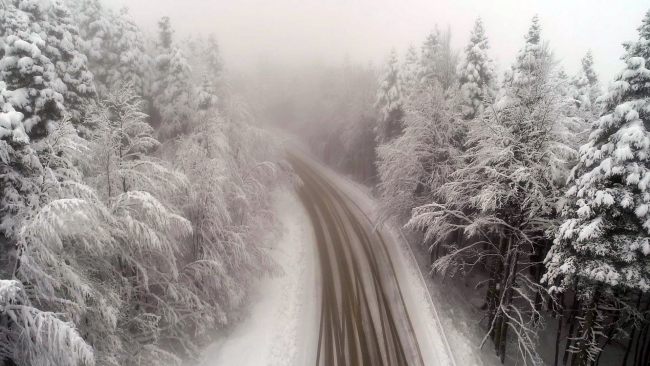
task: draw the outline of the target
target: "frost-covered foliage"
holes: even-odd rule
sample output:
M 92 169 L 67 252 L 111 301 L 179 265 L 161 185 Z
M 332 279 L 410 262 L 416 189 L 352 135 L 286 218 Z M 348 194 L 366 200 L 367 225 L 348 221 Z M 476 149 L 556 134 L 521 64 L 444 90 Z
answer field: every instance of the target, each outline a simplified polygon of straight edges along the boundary
M 580 161 L 574 169 L 572 186 L 566 194 L 573 200 L 564 213 L 566 218 L 557 235 L 554 248 L 547 259 L 549 270 L 548 279 L 552 284 L 556 278 L 562 280 L 552 291 L 561 291 L 577 281 L 586 286 L 592 286 L 598 283 L 611 287 L 626 287 L 649 291 L 650 279 L 646 270 L 646 255 L 650 253 L 643 244 L 644 238 L 650 233 L 646 188 L 650 173 L 647 168 L 649 133 L 645 126 L 650 120 L 650 89 L 647 85 L 650 75 L 646 65 L 650 58 L 650 13 L 648 13 L 641 28 L 639 42 L 626 44 L 627 54 L 623 57 L 628 66 L 619 75 L 612 89 L 600 98 L 605 107 L 605 113 L 597 121 L 587 143 L 580 148 Z
M 161 196 L 171 193 L 169 189 L 183 183 L 184 177 L 165 167 L 163 163 L 148 155 L 150 150 L 160 144 L 153 136 L 154 130 L 147 122 L 147 115 L 142 112 L 142 101 L 133 88 L 128 86 L 117 91 L 108 93 L 104 100 L 92 104 L 89 108 L 90 116 L 88 120 L 91 125 L 96 126 L 91 137 L 93 152 L 92 156 L 95 167 L 89 175 L 89 178 L 100 193 L 109 200 L 120 194 L 135 190 L 145 190 Z
M 489 330 L 499 355 L 504 359 L 509 329 L 513 333 L 519 357 L 527 363 L 538 363 L 537 344 L 537 320 L 541 306 L 540 286 L 532 275 L 516 270 L 524 266 L 536 266 L 535 254 L 544 247 L 544 233 L 554 225 L 555 208 L 561 197 L 561 192 L 568 169 L 567 161 L 576 152 L 564 143 L 562 106 L 564 101 L 558 83 L 556 63 L 547 47 L 540 40 L 539 27 L 535 18 L 524 47 L 517 55 L 517 60 L 506 77 L 506 82 L 494 101 L 469 126 L 464 155 L 466 166 L 457 166 L 432 202 L 415 208 L 409 224 L 410 228 L 423 230 L 431 251 L 437 251 L 442 246 L 447 254 L 435 260 L 432 270 L 452 275 L 467 262 L 476 264 L 489 259 L 491 273 L 486 299 Z
M 446 98 L 441 85 L 437 82 L 412 96 L 403 122 L 404 131 L 401 136 L 378 148 L 378 170 L 381 182 L 379 186 L 381 196 L 379 208 L 379 222 L 408 217 L 412 209 L 437 199 L 439 189 L 459 166 L 462 162 L 460 157 L 462 148 L 465 127 L 460 120 L 459 108 L 460 96 L 457 91 Z
M 14 110 L 6 95 L 8 94 L 5 83 L 0 80 L 0 174 L 3 178 L 0 182 L 0 234 L 10 238 L 14 238 L 24 219 L 33 208 L 37 206 L 40 200 L 38 187 L 30 177 L 36 176 L 40 173 L 42 166 L 35 152 L 30 146 L 23 122 L 23 114 Z
M 466 119 L 471 119 L 481 114 L 485 106 L 485 102 L 493 99 L 495 91 L 497 78 L 494 69 L 494 63 L 486 53 L 490 46 L 484 30 L 482 20 L 478 18 L 471 33 L 470 43 L 466 46 L 464 56 L 458 67 L 458 75 L 464 102 L 463 101 L 464 109 L 463 113 Z
M 74 16 L 79 25 L 80 36 L 84 41 L 84 50 L 89 58 L 88 67 L 93 72 L 94 78 L 99 94 L 103 96 L 108 92 L 117 90 L 126 85 L 131 85 L 140 96 L 148 94 L 151 64 L 151 58 L 147 53 L 144 35 L 129 14 L 126 6 L 117 12 L 105 7 L 99 0 L 70 0 L 71 6 L 75 11 Z
M 159 23 L 159 35 L 161 42 L 159 49 L 160 54 L 155 59 L 154 82 L 152 86 L 154 105 L 162 116 L 162 123 L 160 135 L 166 138 L 172 138 L 190 131 L 191 127 L 189 124 L 192 118 L 191 113 L 195 108 L 194 104 L 198 101 L 195 97 L 196 86 L 192 84 L 194 72 L 182 48 L 174 44 L 172 39 L 173 31 L 170 24 L 169 18 L 165 17 Z
M 567 128 L 571 131 L 574 145 L 579 146 L 587 142 L 591 125 L 593 121 L 599 117 L 602 106 L 597 100 L 602 93 L 601 87 L 598 78 L 593 69 L 593 57 L 590 50 L 582 60 L 582 67 L 578 73 L 573 77 L 568 88 L 568 96 L 570 100 L 568 104 L 568 109 Z
M 1 44 L 5 46 L 0 63 L 0 79 L 4 80 L 13 95 L 10 101 L 14 107 L 25 115 L 25 127 L 32 139 L 39 139 L 47 135 L 47 126 L 49 122 L 59 119 L 64 111 L 75 125 L 80 125 L 84 115 L 83 105 L 86 100 L 94 98 L 96 93 L 93 81 L 93 76 L 86 67 L 87 57 L 79 51 L 78 29 L 73 23 L 69 10 L 61 0 L 12 0 L 4 3 L 3 19 L 0 31 Z
M 585 364 L 598 350 L 598 344 L 594 342 L 591 334 L 598 331 L 599 315 L 598 305 L 616 298 L 621 291 L 636 290 L 646 293 L 650 290 L 650 242 L 650 193 L 648 189 L 650 174 L 648 160 L 650 156 L 650 131 L 646 128 L 650 122 L 650 72 L 647 67 L 650 63 L 650 12 L 647 12 L 639 31 L 639 41 L 624 44 L 627 51 L 623 58 L 627 66 L 618 76 L 611 90 L 598 99 L 604 106 L 604 113 L 595 123 L 588 142 L 580 148 L 580 160 L 572 172 L 571 187 L 566 193 L 571 202 L 566 205 L 563 214 L 564 221 L 556 234 L 554 244 L 545 261 L 548 271 L 543 280 L 549 284 L 551 293 L 562 292 L 575 286 L 584 299 L 586 319 L 578 357 Z
M 20 282 L 15 280 L 0 280 L 0 334 L 3 338 L 0 342 L 0 356 L 5 360 L 11 359 L 20 364 L 51 366 L 62 365 L 96 365 L 92 347 L 85 343 L 72 324 L 62 321 L 54 313 L 41 311 L 32 306 L 25 290 Z
M 436 82 L 440 83 L 445 91 L 455 83 L 457 78 L 456 71 L 459 58 L 459 53 L 451 47 L 451 30 L 440 32 L 436 26 L 426 39 L 422 47 L 422 55 L 420 58 L 420 66 L 418 75 L 423 88 Z
M 150 51 L 145 48 L 147 41 L 125 9 L 116 14 L 95 0 L 71 1 L 73 13 L 60 0 L 9 0 L 0 2 L 0 274 L 0 305 L 0 357 L 6 362 L 29 365 L 180 365 L 180 355 L 192 357 L 198 355 L 200 335 L 233 320 L 231 316 L 243 306 L 253 277 L 278 272 L 268 253 L 277 224 L 270 209 L 273 192 L 295 182 L 274 140 L 255 126 L 250 112 L 233 96 L 217 100 L 215 89 L 227 80 L 221 78 L 223 67 L 214 38 L 198 46 L 197 73 L 193 72 L 180 47 L 173 46 L 169 21 L 162 21 L 161 44 L 156 50 L 158 67 L 154 112 L 163 112 L 163 136 L 178 138 L 162 147 L 154 134 L 141 97 L 149 97 Z M 89 67 L 97 72 L 102 96 L 98 101 Z M 217 101 L 229 107 L 218 112 Z
M 408 49 L 406 54 L 404 63 L 401 70 L 403 88 L 403 92 L 407 98 L 409 96 L 419 87 L 419 81 L 418 74 L 420 62 L 420 57 L 418 53 L 417 49 L 414 45 L 410 45 Z
M 401 72 L 396 50 L 392 49 L 386 64 L 384 72 L 378 81 L 379 86 L 375 108 L 380 109 L 380 116 L 377 122 L 376 133 L 378 141 L 383 142 L 388 141 L 400 135 L 402 131 L 403 107 L 404 102 Z

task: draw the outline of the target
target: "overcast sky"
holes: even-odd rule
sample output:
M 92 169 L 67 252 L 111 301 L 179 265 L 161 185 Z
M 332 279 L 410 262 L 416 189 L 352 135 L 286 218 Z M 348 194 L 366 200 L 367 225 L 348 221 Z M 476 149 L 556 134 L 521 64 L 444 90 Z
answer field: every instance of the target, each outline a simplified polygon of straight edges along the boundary
M 146 30 L 153 31 L 159 18 L 168 14 L 179 36 L 197 32 L 216 34 L 228 68 L 237 71 L 250 70 L 261 56 L 279 63 L 294 65 L 321 59 L 329 63 L 340 63 L 347 53 L 354 62 L 368 62 L 382 63 L 391 47 L 396 47 L 401 54 L 412 43 L 419 47 L 431 29 L 437 24 L 442 28 L 451 27 L 454 46 L 461 47 L 467 42 L 475 19 L 481 15 L 492 47 L 491 54 L 502 68 L 511 64 L 517 52 L 522 46 L 533 15 L 539 14 L 544 39 L 548 40 L 567 71 L 571 74 L 578 70 L 580 60 L 589 48 L 594 52 L 595 66 L 605 84 L 621 69 L 622 42 L 638 38 L 637 28 L 650 5 L 649 0 L 552 0 L 536 1 L 512 0 L 222 0 L 105 0 L 115 7 L 127 5 L 136 21 Z

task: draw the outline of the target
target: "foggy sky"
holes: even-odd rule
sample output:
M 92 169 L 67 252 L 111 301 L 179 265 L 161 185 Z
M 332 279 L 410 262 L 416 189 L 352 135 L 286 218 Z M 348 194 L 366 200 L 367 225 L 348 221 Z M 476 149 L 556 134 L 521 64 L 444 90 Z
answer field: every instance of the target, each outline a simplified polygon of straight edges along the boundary
M 468 42 L 471 29 L 476 18 L 481 15 L 491 44 L 490 55 L 499 62 L 500 70 L 511 65 L 517 51 L 524 45 L 524 38 L 534 14 L 539 14 L 543 39 L 548 40 L 568 74 L 574 74 L 579 68 L 580 60 L 590 48 L 594 52 L 595 66 L 605 86 L 623 66 L 620 57 L 624 51 L 621 42 L 638 39 L 637 28 L 650 5 L 647 0 L 551 0 L 539 1 L 503 0 L 250 0 L 106 0 L 108 4 L 115 7 L 128 6 L 131 14 L 144 30 L 154 32 L 157 20 L 164 15 L 170 16 L 178 38 L 191 33 L 216 33 L 227 68 L 236 71 L 252 71 L 261 57 L 285 65 L 300 65 L 318 60 L 339 64 L 347 53 L 353 62 L 382 64 L 391 47 L 395 47 L 402 55 L 410 43 L 419 47 L 436 22 L 441 29 L 451 26 L 454 46 L 462 47 Z

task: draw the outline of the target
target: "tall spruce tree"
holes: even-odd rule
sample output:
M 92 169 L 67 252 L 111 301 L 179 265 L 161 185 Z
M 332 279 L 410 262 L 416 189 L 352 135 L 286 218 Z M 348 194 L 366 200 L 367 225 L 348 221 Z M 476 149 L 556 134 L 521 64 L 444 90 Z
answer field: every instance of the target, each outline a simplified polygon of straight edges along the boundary
M 410 45 L 407 51 L 404 64 L 403 64 L 401 72 L 403 82 L 403 89 L 406 98 L 410 95 L 419 87 L 418 72 L 420 60 L 417 49 L 414 45 Z
M 564 221 L 556 235 L 554 244 L 545 261 L 548 272 L 543 279 L 550 287 L 550 293 L 559 293 L 575 287 L 583 303 L 584 318 L 579 337 L 578 353 L 574 359 L 574 366 L 584 366 L 599 351 L 596 334 L 601 319 L 599 305 L 612 300 L 620 290 L 636 290 L 646 294 L 650 288 L 650 188 L 650 105 L 650 47 L 650 10 L 639 28 L 639 41 L 624 44 L 627 53 L 622 57 L 627 66 L 617 77 L 612 89 L 599 99 L 604 105 L 604 114 L 597 121 L 587 143 L 580 149 L 580 160 L 573 173 L 572 186 L 566 194 L 572 200 L 563 212 Z
M 489 101 L 494 96 L 497 78 L 494 69 L 494 64 L 487 54 L 487 50 L 490 48 L 487 36 L 486 37 L 481 18 L 478 18 L 471 33 L 470 41 L 465 48 L 465 54 L 458 68 L 458 75 L 463 97 L 463 113 L 466 119 L 471 119 L 483 111 L 485 103 Z
M 375 107 L 380 109 L 380 115 L 376 129 L 377 138 L 379 142 L 386 142 L 400 135 L 402 131 L 402 120 L 404 115 L 403 104 L 404 103 L 402 85 L 402 79 L 400 73 L 400 68 L 396 50 L 392 49 L 387 61 L 384 72 L 378 81 L 379 86 Z

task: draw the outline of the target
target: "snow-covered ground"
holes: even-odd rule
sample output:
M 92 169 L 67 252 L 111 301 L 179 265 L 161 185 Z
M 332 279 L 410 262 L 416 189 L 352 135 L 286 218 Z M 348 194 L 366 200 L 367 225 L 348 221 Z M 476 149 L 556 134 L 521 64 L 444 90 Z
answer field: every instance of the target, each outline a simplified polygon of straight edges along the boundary
M 448 363 L 460 366 L 494 366 L 501 364 L 490 348 L 491 344 L 478 349 L 485 332 L 477 325 L 476 314 L 472 313 L 472 305 L 452 286 L 443 286 L 437 281 L 428 276 L 427 254 L 420 251 L 413 252 L 412 246 L 398 228 L 387 227 L 381 229 L 384 237 L 388 239 L 388 246 L 398 278 L 404 290 L 403 294 L 408 304 L 409 312 L 412 318 L 426 365 L 440 364 L 440 360 L 434 358 L 442 352 L 453 354 Z M 372 219 L 374 215 L 376 205 L 369 188 L 340 175 L 314 158 L 314 163 L 321 165 L 321 172 L 334 182 Z M 288 138 L 287 143 L 308 155 L 308 148 Z
M 248 317 L 229 334 L 221 338 L 204 350 L 202 359 L 197 366 L 302 366 L 314 364 L 317 346 L 320 309 L 320 269 L 318 264 L 314 233 L 307 213 L 295 193 L 284 193 L 278 198 L 275 209 L 285 228 L 282 238 L 274 251 L 274 258 L 284 267 L 285 275 L 277 278 L 263 279 L 256 286 L 258 290 L 257 295 L 252 298 Z M 419 261 L 398 229 L 387 228 L 382 230 L 406 302 L 426 365 L 494 365 L 498 363 L 496 357 L 486 357 L 488 350 L 478 350 L 476 346 L 477 340 L 465 331 L 472 319 L 449 308 L 449 302 L 437 297 L 444 295 L 432 287 L 428 276 L 422 276 Z M 372 219 L 375 203 L 367 189 L 335 173 L 325 166 L 313 160 L 321 172 L 333 182 Z M 454 315 L 454 319 L 449 318 L 450 313 Z
M 284 232 L 277 246 L 273 248 L 273 257 L 283 267 L 284 275 L 279 277 L 262 279 L 254 286 L 257 290 L 251 298 L 249 316 L 228 335 L 219 339 L 204 350 L 198 366 L 282 366 L 315 364 L 308 358 L 316 353 L 316 346 L 318 342 L 318 321 L 320 302 L 320 272 L 316 258 L 314 233 L 308 215 L 294 192 L 282 192 L 278 197 L 274 208 L 284 227 Z

